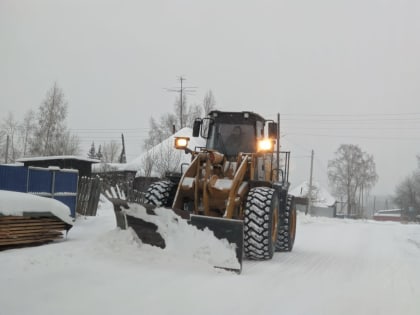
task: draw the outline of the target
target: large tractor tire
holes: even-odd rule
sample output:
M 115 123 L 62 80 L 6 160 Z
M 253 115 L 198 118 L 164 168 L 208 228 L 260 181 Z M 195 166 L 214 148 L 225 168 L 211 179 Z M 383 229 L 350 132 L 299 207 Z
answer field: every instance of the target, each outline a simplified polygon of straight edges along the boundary
M 256 187 L 251 189 L 247 197 L 244 214 L 244 253 L 247 258 L 257 260 L 267 260 L 272 258 L 275 249 L 275 245 L 277 240 L 278 230 L 279 196 L 274 189 L 266 187 Z
M 157 206 L 158 207 L 171 207 L 174 197 L 175 184 L 171 181 L 167 180 L 162 180 L 164 181 L 159 181 L 151 184 L 147 190 L 145 197 L 145 203 Z
M 281 251 L 283 252 L 292 250 L 294 244 L 296 232 L 296 223 L 297 219 L 295 201 L 293 196 L 287 195 L 286 202 L 285 200 L 284 206 L 281 210 L 279 214 L 279 219 L 278 234 L 276 246 L 276 251 Z

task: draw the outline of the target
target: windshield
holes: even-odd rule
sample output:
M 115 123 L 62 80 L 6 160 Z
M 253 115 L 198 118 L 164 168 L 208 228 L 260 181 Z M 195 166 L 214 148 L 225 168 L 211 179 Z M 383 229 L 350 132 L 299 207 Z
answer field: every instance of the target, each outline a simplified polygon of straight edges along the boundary
M 207 141 L 207 148 L 216 150 L 228 156 L 236 156 L 240 152 L 250 153 L 256 151 L 255 144 L 255 129 L 253 125 L 249 124 L 236 124 L 218 123 L 213 125 L 210 131 L 210 136 Z

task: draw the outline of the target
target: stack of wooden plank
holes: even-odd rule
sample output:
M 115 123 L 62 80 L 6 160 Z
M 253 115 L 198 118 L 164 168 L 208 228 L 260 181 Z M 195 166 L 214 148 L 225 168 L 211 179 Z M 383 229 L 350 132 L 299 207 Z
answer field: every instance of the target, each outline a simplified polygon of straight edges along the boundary
M 63 238 L 63 232 L 67 231 L 70 226 L 66 223 L 57 218 L 52 216 L 46 217 L 22 216 L 4 216 L 0 215 L 0 250 L 6 248 L 17 246 L 34 245 L 46 243 Z

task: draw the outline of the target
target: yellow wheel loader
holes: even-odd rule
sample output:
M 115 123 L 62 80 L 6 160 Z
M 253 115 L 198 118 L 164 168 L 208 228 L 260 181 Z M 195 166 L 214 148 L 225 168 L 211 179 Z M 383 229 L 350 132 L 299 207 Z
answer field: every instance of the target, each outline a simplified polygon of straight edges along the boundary
M 243 256 L 249 259 L 262 260 L 272 259 L 274 251 L 291 251 L 294 243 L 296 227 L 296 213 L 293 196 L 288 195 L 290 152 L 280 152 L 279 135 L 279 122 L 268 120 L 253 112 L 233 112 L 211 111 L 206 118 L 194 120 L 193 137 L 200 136 L 206 138 L 206 146 L 190 150 L 187 146 L 190 139 L 186 137 L 175 138 L 175 147 L 192 155 L 191 163 L 177 176 L 173 174 L 164 180 L 153 183 L 148 189 L 145 198 L 150 212 L 153 207 L 168 207 L 200 229 L 209 228 L 218 239 L 226 239 L 231 243 L 236 244 L 236 255 L 241 266 Z M 149 234 L 144 224 L 138 224 L 134 218 L 127 218 L 128 225 L 132 226 L 141 239 L 148 238 Z M 151 244 L 163 247 L 160 239 L 154 241 L 152 236 Z

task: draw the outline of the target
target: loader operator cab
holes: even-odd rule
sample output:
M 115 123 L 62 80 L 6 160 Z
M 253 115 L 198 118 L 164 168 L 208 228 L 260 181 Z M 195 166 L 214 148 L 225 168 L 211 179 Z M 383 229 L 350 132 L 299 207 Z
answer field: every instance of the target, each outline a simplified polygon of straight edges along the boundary
M 213 111 L 201 122 L 203 126 L 201 135 L 205 138 L 207 138 L 206 147 L 207 149 L 214 150 L 224 154 L 229 159 L 236 159 L 239 152 L 248 153 L 254 153 L 257 149 L 257 139 L 263 137 L 264 127 L 264 119 L 255 113 L 247 112 L 241 112 L 237 113 Z

